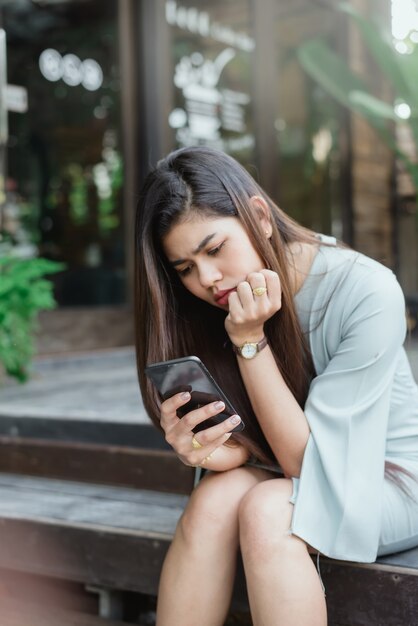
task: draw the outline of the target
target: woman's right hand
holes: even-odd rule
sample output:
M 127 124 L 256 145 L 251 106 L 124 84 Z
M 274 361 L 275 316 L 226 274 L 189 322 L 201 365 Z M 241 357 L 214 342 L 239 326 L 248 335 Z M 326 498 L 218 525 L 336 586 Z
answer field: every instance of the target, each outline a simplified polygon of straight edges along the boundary
M 171 397 L 161 403 L 161 418 L 160 423 L 165 433 L 166 440 L 172 447 L 181 461 L 187 466 L 203 466 L 211 455 L 231 437 L 231 431 L 242 421 L 236 414 L 221 423 L 194 434 L 193 429 L 202 422 L 222 412 L 226 405 L 221 401 L 213 402 L 189 412 L 180 419 L 177 414 L 177 410 L 190 401 L 190 393 L 184 392 Z M 193 437 L 202 446 L 196 450 L 192 444 Z

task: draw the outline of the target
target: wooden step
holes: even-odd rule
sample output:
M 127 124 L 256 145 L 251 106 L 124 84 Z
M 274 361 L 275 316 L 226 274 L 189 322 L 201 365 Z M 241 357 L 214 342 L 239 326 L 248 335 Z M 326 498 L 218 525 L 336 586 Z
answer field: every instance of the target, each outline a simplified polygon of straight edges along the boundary
M 149 491 L 6 474 L 0 474 L 0 535 L 2 539 L 0 554 L 0 568 L 26 572 L 59 579 L 152 595 L 156 594 L 161 566 L 170 543 L 178 520 L 187 501 L 187 496 Z
M 56 441 L 114 445 L 154 449 L 171 450 L 170 446 L 166 443 L 163 435 L 151 422 L 147 423 L 127 423 L 120 421 L 101 420 L 99 415 L 95 415 L 93 419 L 76 419 L 69 416 L 11 415 L 4 412 L 8 410 L 2 408 L 0 402 L 0 436 L 9 437 L 19 437 L 27 439 L 39 439 Z
M 68 480 L 90 482 L 183 494 L 189 494 L 193 487 L 195 470 L 182 464 L 172 451 L 143 449 L 134 447 L 81 443 L 14 437 L 0 437 L 0 472 L 20 474 Z

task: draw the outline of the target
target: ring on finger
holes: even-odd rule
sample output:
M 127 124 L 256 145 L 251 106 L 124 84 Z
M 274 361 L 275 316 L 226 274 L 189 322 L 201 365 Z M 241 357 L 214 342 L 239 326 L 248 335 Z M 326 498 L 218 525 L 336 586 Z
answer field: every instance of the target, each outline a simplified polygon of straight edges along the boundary
M 257 288 L 253 288 L 252 291 L 255 296 L 261 296 L 267 293 L 267 288 L 265 287 L 255 287 Z
M 199 449 L 203 447 L 198 440 L 197 440 L 195 436 L 193 436 L 191 441 L 193 450 L 194 449 Z
M 201 461 L 200 466 L 202 466 L 209 460 L 210 460 L 211 457 L 213 453 L 210 454 Z

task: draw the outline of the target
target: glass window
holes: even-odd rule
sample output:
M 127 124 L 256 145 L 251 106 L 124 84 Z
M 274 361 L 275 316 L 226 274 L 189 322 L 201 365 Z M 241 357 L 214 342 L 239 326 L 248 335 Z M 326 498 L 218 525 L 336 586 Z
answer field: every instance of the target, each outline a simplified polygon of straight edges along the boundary
M 335 12 L 317 2 L 281 0 L 277 4 L 276 21 L 277 78 L 275 82 L 277 113 L 274 123 L 277 140 L 277 159 L 279 173 L 276 194 L 285 210 L 301 223 L 318 232 L 329 233 L 342 238 L 341 175 L 341 154 L 343 135 L 345 128 L 342 108 L 305 74 L 296 56 L 297 48 L 310 38 L 325 37 L 337 50 L 338 25 Z
M 67 270 L 54 277 L 57 301 L 62 305 L 90 305 L 119 303 L 125 300 L 122 196 L 123 166 L 120 142 L 119 70 L 117 52 L 117 3 L 109 0 L 86 0 L 70 2 L 59 2 L 20 0 L 16 2 L 0 1 L 1 23 L 7 34 L 7 61 L 8 83 L 25 87 L 28 95 L 28 109 L 26 113 L 10 112 L 7 158 L 7 205 L 5 211 L 15 215 L 13 236 L 20 245 L 34 246 L 39 255 L 65 262 Z
M 192 145 L 207 145 L 224 150 L 245 164 L 254 162 L 254 150 L 255 142 L 252 110 L 251 85 L 252 57 L 255 43 L 251 33 L 250 1 L 244 0 L 217 0 L 209 2 L 195 2 L 188 0 L 180 2 L 170 0 L 165 3 L 166 18 L 170 32 L 172 89 L 171 108 L 168 121 L 171 130 L 173 147 Z
M 169 123 L 172 135 L 172 147 L 189 145 L 204 144 L 222 149 L 233 155 L 259 180 L 258 170 L 261 166 L 256 148 L 272 153 L 263 156 L 264 168 L 270 169 L 268 190 L 290 215 L 312 229 L 342 237 L 341 176 L 341 130 L 346 128 L 341 108 L 305 75 L 296 57 L 297 47 L 309 38 L 324 36 L 336 45 L 338 33 L 334 11 L 308 1 L 280 0 L 267 6 L 272 13 L 274 40 L 269 48 L 274 62 L 262 58 L 256 46 L 261 44 L 255 40 L 255 23 L 263 9 L 256 1 L 230 0 L 219 2 L 169 1 L 165 2 L 167 22 L 170 30 L 172 93 Z M 270 79 L 261 93 L 255 92 L 256 72 L 270 71 Z M 264 113 L 270 118 L 267 124 L 255 126 L 255 105 L 259 122 Z M 264 141 L 266 131 L 274 134 L 276 142 Z

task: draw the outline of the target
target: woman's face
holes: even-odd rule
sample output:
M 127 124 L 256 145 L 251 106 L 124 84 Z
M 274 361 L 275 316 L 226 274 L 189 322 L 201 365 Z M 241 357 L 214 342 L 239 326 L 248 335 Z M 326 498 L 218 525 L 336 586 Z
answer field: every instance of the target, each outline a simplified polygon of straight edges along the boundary
M 265 265 L 253 246 L 246 232 L 238 218 L 234 217 L 219 217 L 204 218 L 197 215 L 186 222 L 175 225 L 163 239 L 163 248 L 169 262 L 179 274 L 180 279 L 186 288 L 195 296 L 217 307 L 228 310 L 228 297 L 230 292 L 234 291 L 239 283 L 246 280 L 247 274 L 265 269 Z

